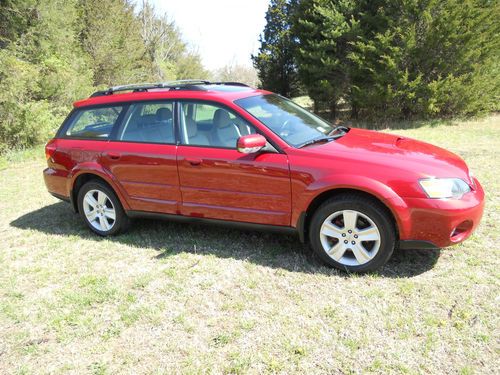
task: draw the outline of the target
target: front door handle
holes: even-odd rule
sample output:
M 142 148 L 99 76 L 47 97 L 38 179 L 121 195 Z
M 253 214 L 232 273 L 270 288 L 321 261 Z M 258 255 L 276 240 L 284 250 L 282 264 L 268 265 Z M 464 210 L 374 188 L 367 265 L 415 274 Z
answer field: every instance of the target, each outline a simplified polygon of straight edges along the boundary
M 197 158 L 186 158 L 186 161 L 192 165 L 194 166 L 199 165 L 202 163 L 202 160 Z
M 121 155 L 119 153 L 113 152 L 106 152 L 104 155 L 113 160 L 117 160 L 119 159 Z

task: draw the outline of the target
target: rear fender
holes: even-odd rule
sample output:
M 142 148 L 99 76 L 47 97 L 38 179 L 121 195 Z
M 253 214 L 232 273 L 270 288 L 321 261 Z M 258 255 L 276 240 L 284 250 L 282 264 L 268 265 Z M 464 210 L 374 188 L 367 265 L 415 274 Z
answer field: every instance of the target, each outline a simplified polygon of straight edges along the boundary
M 125 210 L 130 210 L 130 206 L 126 198 L 126 194 L 123 189 L 119 183 L 110 173 L 97 163 L 93 162 L 87 162 L 76 165 L 70 172 L 68 176 L 67 187 L 68 195 L 72 198 L 72 192 L 76 181 L 78 177 L 84 174 L 92 174 L 97 176 L 101 178 L 109 184 L 116 194 L 122 205 Z

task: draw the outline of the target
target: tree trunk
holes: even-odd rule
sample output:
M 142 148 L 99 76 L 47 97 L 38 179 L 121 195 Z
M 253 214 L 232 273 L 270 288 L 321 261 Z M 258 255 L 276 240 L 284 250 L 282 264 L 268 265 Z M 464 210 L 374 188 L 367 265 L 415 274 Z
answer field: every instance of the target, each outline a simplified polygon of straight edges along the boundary
M 332 100 L 330 103 L 330 119 L 333 120 L 336 118 L 337 114 L 337 107 L 336 100 Z

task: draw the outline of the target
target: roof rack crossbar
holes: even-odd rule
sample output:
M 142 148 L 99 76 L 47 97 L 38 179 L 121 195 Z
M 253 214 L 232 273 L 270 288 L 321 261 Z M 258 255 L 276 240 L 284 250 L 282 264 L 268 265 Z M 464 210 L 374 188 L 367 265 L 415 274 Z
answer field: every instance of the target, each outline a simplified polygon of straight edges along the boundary
M 155 83 L 150 83 L 134 84 L 114 86 L 107 89 L 94 92 L 91 96 L 92 97 L 111 95 L 116 92 L 127 91 L 131 91 L 138 92 L 147 91 L 151 89 L 163 89 L 161 88 L 177 90 L 178 89 L 199 89 L 198 85 L 223 85 L 236 86 L 249 87 L 248 85 L 238 82 L 211 82 L 206 80 L 196 79 L 187 79 L 185 80 L 180 80 Z

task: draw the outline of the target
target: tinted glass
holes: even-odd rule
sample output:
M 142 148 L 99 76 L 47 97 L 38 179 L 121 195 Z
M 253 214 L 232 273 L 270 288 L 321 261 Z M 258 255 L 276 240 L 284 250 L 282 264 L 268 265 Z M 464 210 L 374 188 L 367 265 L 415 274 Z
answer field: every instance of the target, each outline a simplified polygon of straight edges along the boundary
M 77 110 L 72 117 L 65 134 L 68 137 L 91 139 L 107 139 L 123 108 L 122 106 L 109 107 Z
M 255 96 L 237 100 L 235 103 L 244 109 L 255 117 L 289 144 L 294 146 L 298 146 L 308 141 L 328 135 L 333 129 L 330 124 L 299 106 L 290 100 L 284 98 L 277 95 L 264 95 L 262 96 Z
M 181 136 L 183 144 L 212 147 L 232 148 L 236 148 L 237 139 L 241 136 L 256 133 L 255 128 L 243 119 L 221 106 L 200 102 L 187 102 L 181 104 Z
M 172 113 L 173 113 L 173 106 L 172 102 L 155 102 L 151 103 L 142 103 L 132 104 L 129 108 L 124 118 L 122 126 L 118 134 L 118 140 L 135 142 L 162 143 L 175 144 L 175 138 Z

